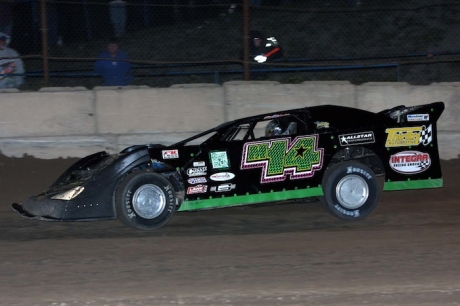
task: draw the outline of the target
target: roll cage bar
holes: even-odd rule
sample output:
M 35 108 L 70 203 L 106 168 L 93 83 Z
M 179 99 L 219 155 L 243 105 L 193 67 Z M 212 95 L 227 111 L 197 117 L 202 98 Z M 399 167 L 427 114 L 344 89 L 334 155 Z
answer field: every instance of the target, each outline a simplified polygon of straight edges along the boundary
M 202 145 L 213 141 L 218 138 L 221 141 L 233 141 L 242 129 L 246 129 L 248 130 L 243 139 L 243 141 L 247 141 L 251 136 L 251 139 L 256 139 L 254 132 L 254 128 L 259 122 L 272 120 L 279 117 L 275 117 L 281 113 L 276 111 L 276 113 L 272 113 L 249 117 L 235 120 L 224 123 L 216 127 L 193 136 L 170 146 L 171 147 L 178 147 L 186 145 L 187 143 L 211 133 L 216 132 L 211 137 L 203 142 Z M 311 119 L 308 110 L 304 109 L 297 109 L 293 110 L 280 112 L 292 117 L 303 126 L 300 130 L 303 131 L 307 131 L 309 127 L 307 118 Z

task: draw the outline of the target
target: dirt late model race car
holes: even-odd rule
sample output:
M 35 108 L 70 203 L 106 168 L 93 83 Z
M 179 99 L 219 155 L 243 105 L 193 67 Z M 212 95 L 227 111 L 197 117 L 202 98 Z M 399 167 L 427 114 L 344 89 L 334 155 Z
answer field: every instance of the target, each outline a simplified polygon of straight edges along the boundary
M 12 204 L 12 209 L 23 217 L 51 221 L 80 221 L 118 219 L 130 227 L 145 230 L 153 230 L 165 225 L 176 211 L 192 211 L 318 197 L 326 211 L 343 220 L 357 220 L 365 217 L 376 207 L 380 191 L 443 187 L 438 149 L 436 124 L 444 109 L 443 101 L 429 104 L 408 107 L 400 106 L 375 113 L 353 108 L 329 105 L 309 107 L 259 115 L 231 121 L 172 145 L 167 146 L 156 144 L 131 146 L 116 154 L 101 152 L 83 158 L 70 167 L 46 190 L 20 204 Z

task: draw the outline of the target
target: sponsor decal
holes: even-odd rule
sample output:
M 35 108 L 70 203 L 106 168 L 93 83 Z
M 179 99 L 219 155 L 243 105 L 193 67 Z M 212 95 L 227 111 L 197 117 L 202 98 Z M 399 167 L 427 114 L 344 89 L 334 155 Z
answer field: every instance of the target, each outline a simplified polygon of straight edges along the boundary
M 187 190 L 187 194 L 193 194 L 206 193 L 207 191 L 207 185 L 196 185 L 198 186 L 193 186 L 188 188 Z
M 195 161 L 197 162 L 193 162 L 193 166 L 196 167 L 201 167 L 205 166 L 205 162 L 203 161 Z
M 214 152 L 210 152 L 210 158 L 213 170 L 214 169 L 225 169 L 230 167 L 230 165 L 226 151 L 212 151 Z
M 414 174 L 422 172 L 429 168 L 431 164 L 430 154 L 417 151 L 404 151 L 390 156 L 390 167 L 395 171 L 399 173 L 406 174 Z
M 422 144 L 425 146 L 432 142 L 432 127 L 431 123 L 428 127 L 424 126 L 415 127 L 393 128 L 386 129 L 386 133 L 388 134 L 385 146 L 386 147 L 416 146 Z
M 374 135 L 371 131 L 369 132 L 365 132 L 349 134 L 339 135 L 339 139 L 341 147 L 342 146 L 355 145 L 359 144 L 374 143 L 375 141 Z
M 187 169 L 187 175 L 190 176 L 203 176 L 207 174 L 207 167 L 198 167 L 194 168 L 191 168 Z
M 316 171 L 322 168 L 324 152 L 324 148 L 318 148 L 318 134 L 306 136 L 299 136 L 292 140 L 289 138 L 284 138 L 272 140 L 252 142 L 246 143 L 243 147 L 241 169 L 246 170 L 258 168 L 262 168 L 261 183 L 270 183 L 284 181 L 288 175 L 291 180 L 308 178 L 313 176 Z
M 226 183 L 228 184 L 223 184 L 216 186 L 212 186 L 210 189 L 210 191 L 215 192 L 226 192 L 236 188 L 236 184 Z
M 194 178 L 189 178 L 188 181 L 189 184 L 194 184 L 207 183 L 207 179 L 204 177 L 198 177 Z
M 275 119 L 281 117 L 289 116 L 291 114 L 277 114 L 275 115 L 266 116 L 262 119 L 266 120 L 271 119 Z
M 179 158 L 179 153 L 177 149 L 175 150 L 162 150 L 162 155 L 163 159 L 174 159 Z
M 411 122 L 416 121 L 429 121 L 429 114 L 408 114 L 407 117 L 407 121 Z
M 220 173 L 216 173 L 210 176 L 210 179 L 214 181 L 227 181 L 232 179 L 236 176 L 232 173 L 226 172 L 222 172 Z
M 329 128 L 329 122 L 323 122 L 317 121 L 313 123 L 317 124 L 316 125 L 316 128 L 320 129 L 323 128 Z

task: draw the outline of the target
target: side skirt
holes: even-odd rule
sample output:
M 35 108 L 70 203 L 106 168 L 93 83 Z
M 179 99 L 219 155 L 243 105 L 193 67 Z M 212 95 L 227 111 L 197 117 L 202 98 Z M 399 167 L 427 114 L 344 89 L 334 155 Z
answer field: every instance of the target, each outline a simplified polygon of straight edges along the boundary
M 324 194 L 321 186 L 317 186 L 319 187 L 296 190 L 273 192 L 263 194 L 241 195 L 214 197 L 211 196 L 207 199 L 201 199 L 190 201 L 184 201 L 178 211 L 190 211 L 238 206 L 264 203 L 311 197 L 320 196 Z M 434 188 L 439 188 L 443 186 L 443 178 L 438 179 L 419 180 L 409 181 L 385 182 L 383 190 L 388 191 Z
M 400 181 L 392 182 L 386 182 L 385 181 L 383 190 L 386 191 L 393 191 L 402 190 L 415 189 L 438 188 L 442 187 L 443 185 L 443 180 L 444 179 L 440 178 L 439 179 L 417 180 Z
M 303 189 L 284 191 L 247 195 L 233 196 L 231 195 L 227 196 L 223 195 L 220 197 L 210 197 L 207 199 L 188 201 L 184 201 L 178 211 L 189 211 L 236 206 L 255 204 L 280 201 L 319 196 L 324 195 L 321 186 L 317 186 L 319 187 Z

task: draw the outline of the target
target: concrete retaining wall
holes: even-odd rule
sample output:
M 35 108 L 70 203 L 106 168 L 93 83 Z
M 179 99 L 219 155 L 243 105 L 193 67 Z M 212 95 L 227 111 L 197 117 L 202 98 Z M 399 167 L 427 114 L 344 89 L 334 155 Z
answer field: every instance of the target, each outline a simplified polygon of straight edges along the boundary
M 229 120 L 267 112 L 317 105 L 332 104 L 354 107 L 372 111 L 378 111 L 402 104 L 413 105 L 442 101 L 446 102 L 446 109 L 438 124 L 441 159 L 457 158 L 460 153 L 460 129 L 458 125 L 460 113 L 460 83 L 438 83 L 426 86 L 414 86 L 403 83 L 368 83 L 358 86 L 342 81 L 331 81 L 307 82 L 300 84 L 282 84 L 275 82 L 251 82 L 233 81 L 222 85 L 208 84 L 176 85 L 169 88 L 156 88 L 130 86 L 125 88 L 101 87 L 90 90 L 83 88 L 44 88 L 38 92 L 20 92 L 16 90 L 6 90 L 0 93 L 0 150 L 4 155 L 19 157 L 26 153 L 40 158 L 81 157 L 102 150 L 117 152 L 126 147 L 134 144 L 151 143 L 171 144 Z

